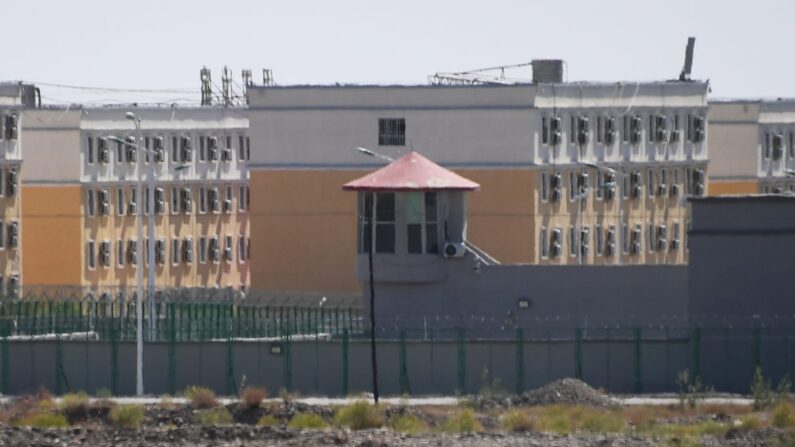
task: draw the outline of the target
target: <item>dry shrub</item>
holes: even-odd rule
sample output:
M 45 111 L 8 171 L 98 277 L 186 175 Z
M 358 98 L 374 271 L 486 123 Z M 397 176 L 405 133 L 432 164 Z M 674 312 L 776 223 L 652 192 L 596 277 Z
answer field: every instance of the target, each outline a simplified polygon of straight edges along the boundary
M 196 422 L 202 425 L 228 425 L 234 422 L 232 415 L 226 408 L 212 408 L 198 411 L 194 417 Z
M 362 400 L 359 400 L 338 409 L 335 415 L 334 420 L 335 424 L 347 427 L 354 430 L 382 427 L 384 421 L 383 413 L 379 407 Z
M 32 413 L 20 419 L 17 425 L 26 427 L 47 428 L 60 428 L 67 427 L 69 423 L 64 415 L 49 413 Z
M 444 423 L 442 427 L 443 431 L 451 433 L 461 433 L 482 432 L 484 428 L 476 418 L 474 412 L 470 409 L 461 409 L 450 415 Z
M 60 406 L 63 413 L 71 424 L 86 419 L 88 415 L 89 403 L 89 396 L 84 392 L 79 392 L 77 393 L 73 393 L 67 394 L 62 397 Z
M 270 414 L 266 414 L 261 417 L 257 422 L 257 426 L 268 427 L 276 426 L 280 424 L 280 421 L 274 416 Z
M 774 409 L 772 413 L 772 425 L 778 428 L 790 428 L 795 427 L 795 410 L 791 404 L 787 402 L 780 402 Z
M 40 400 L 35 396 L 21 396 L 11 400 L 9 404 L 0 411 L 0 421 L 9 424 L 22 418 L 35 411 L 44 412 L 48 412 L 54 409 L 56 404 L 51 400 Z
M 323 429 L 328 428 L 328 423 L 319 415 L 312 413 L 298 413 L 288 422 L 288 427 L 294 429 Z
M 263 388 L 250 387 L 246 387 L 241 393 L 240 402 L 240 406 L 243 410 L 247 411 L 252 410 L 259 407 L 262 402 L 267 396 L 267 390 Z
M 427 424 L 416 416 L 409 414 L 404 414 L 393 417 L 389 421 L 389 427 L 394 431 L 407 434 L 414 434 L 426 432 L 430 429 Z
M 115 405 L 110 412 L 110 419 L 113 424 L 118 427 L 128 429 L 133 429 L 139 427 L 144 417 L 145 411 L 142 405 L 131 404 L 127 405 Z
M 503 429 L 510 432 L 519 432 L 532 431 L 535 427 L 533 419 L 526 413 L 520 410 L 513 409 L 515 410 L 510 410 L 499 417 L 500 424 Z
M 185 390 L 185 396 L 195 408 L 202 409 L 206 409 L 213 408 L 219 405 L 214 392 L 208 388 L 202 387 L 192 386 Z

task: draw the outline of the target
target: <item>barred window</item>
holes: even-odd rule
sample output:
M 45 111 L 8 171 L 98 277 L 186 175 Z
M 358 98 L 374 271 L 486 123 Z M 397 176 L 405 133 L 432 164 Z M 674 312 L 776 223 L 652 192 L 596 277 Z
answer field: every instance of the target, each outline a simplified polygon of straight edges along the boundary
M 386 145 L 405 146 L 405 133 L 406 127 L 404 118 L 381 118 L 379 121 L 378 145 Z

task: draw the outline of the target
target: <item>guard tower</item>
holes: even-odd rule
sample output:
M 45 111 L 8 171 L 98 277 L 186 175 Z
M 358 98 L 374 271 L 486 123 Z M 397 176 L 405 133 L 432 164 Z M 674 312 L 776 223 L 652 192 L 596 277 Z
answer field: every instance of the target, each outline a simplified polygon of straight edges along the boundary
M 443 281 L 447 276 L 449 263 L 463 260 L 468 252 L 466 242 L 466 192 L 480 189 L 478 184 L 440 166 L 416 152 L 411 152 L 380 169 L 344 185 L 343 190 L 358 192 L 358 238 L 357 275 L 360 281 L 367 281 L 369 273 L 367 254 L 373 249 L 374 278 L 376 282 L 422 283 Z

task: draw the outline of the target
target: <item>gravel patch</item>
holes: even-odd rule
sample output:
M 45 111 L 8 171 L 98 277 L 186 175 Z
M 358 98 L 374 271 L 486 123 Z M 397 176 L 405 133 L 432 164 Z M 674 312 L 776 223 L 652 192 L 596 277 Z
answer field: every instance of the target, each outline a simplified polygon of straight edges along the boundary
M 556 404 L 577 405 L 579 404 L 600 407 L 615 405 L 615 401 L 608 396 L 596 390 L 585 383 L 579 380 L 571 378 L 565 378 L 550 383 L 537 389 L 526 392 L 511 399 L 514 405 L 528 406 L 532 406 Z

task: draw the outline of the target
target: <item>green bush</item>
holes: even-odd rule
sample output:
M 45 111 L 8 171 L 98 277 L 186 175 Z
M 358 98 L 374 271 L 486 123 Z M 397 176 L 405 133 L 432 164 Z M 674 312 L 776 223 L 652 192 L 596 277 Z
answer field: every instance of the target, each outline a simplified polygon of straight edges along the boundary
M 384 420 L 381 410 L 378 407 L 363 400 L 359 400 L 338 409 L 335 415 L 334 420 L 335 424 L 341 426 L 345 426 L 353 430 L 356 430 L 382 427 Z
M 322 417 L 313 413 L 298 413 L 288 422 L 288 427 L 294 429 L 324 429 L 328 427 L 328 425 Z
M 258 421 L 257 424 L 258 426 L 269 427 L 279 425 L 280 423 L 279 419 L 278 419 L 274 416 L 269 414 L 265 414 L 267 415 L 263 415 Z
M 476 432 L 482 432 L 483 428 L 479 421 L 475 417 L 474 412 L 470 409 L 463 409 L 455 412 L 449 416 L 442 426 L 442 430 L 446 432 L 453 433 Z
M 424 432 L 428 430 L 427 424 L 415 416 L 408 414 L 396 416 L 389 420 L 389 427 L 393 430 L 397 432 L 409 434 L 415 434 Z
M 184 393 L 186 398 L 190 401 L 193 406 L 200 409 L 210 409 L 219 405 L 214 392 L 208 388 L 203 387 L 191 386 L 186 389 Z
M 703 399 L 703 395 L 706 390 L 700 380 L 700 377 L 697 376 L 690 378 L 689 370 L 685 369 L 678 374 L 676 382 L 679 388 L 678 394 L 680 406 L 684 408 L 685 404 L 692 409 L 695 408 L 699 400 Z
M 196 411 L 194 418 L 197 423 L 201 425 L 228 425 L 234 422 L 232 415 L 226 408 L 213 408 Z
M 69 426 L 67 419 L 64 415 L 49 413 L 33 413 L 22 418 L 17 425 L 26 427 L 47 428 L 61 428 Z
M 89 396 L 84 392 L 80 392 L 78 393 L 72 393 L 64 395 L 61 399 L 60 406 L 64 414 L 70 422 L 75 422 L 86 418 L 88 414 L 89 400 Z
M 144 418 L 145 410 L 143 405 L 131 404 L 115 405 L 110 412 L 110 421 L 116 426 L 127 429 L 133 429 L 139 427 Z
M 774 409 L 772 413 L 772 425 L 779 428 L 790 428 L 795 427 L 795 413 L 791 404 L 784 402 L 780 402 Z

